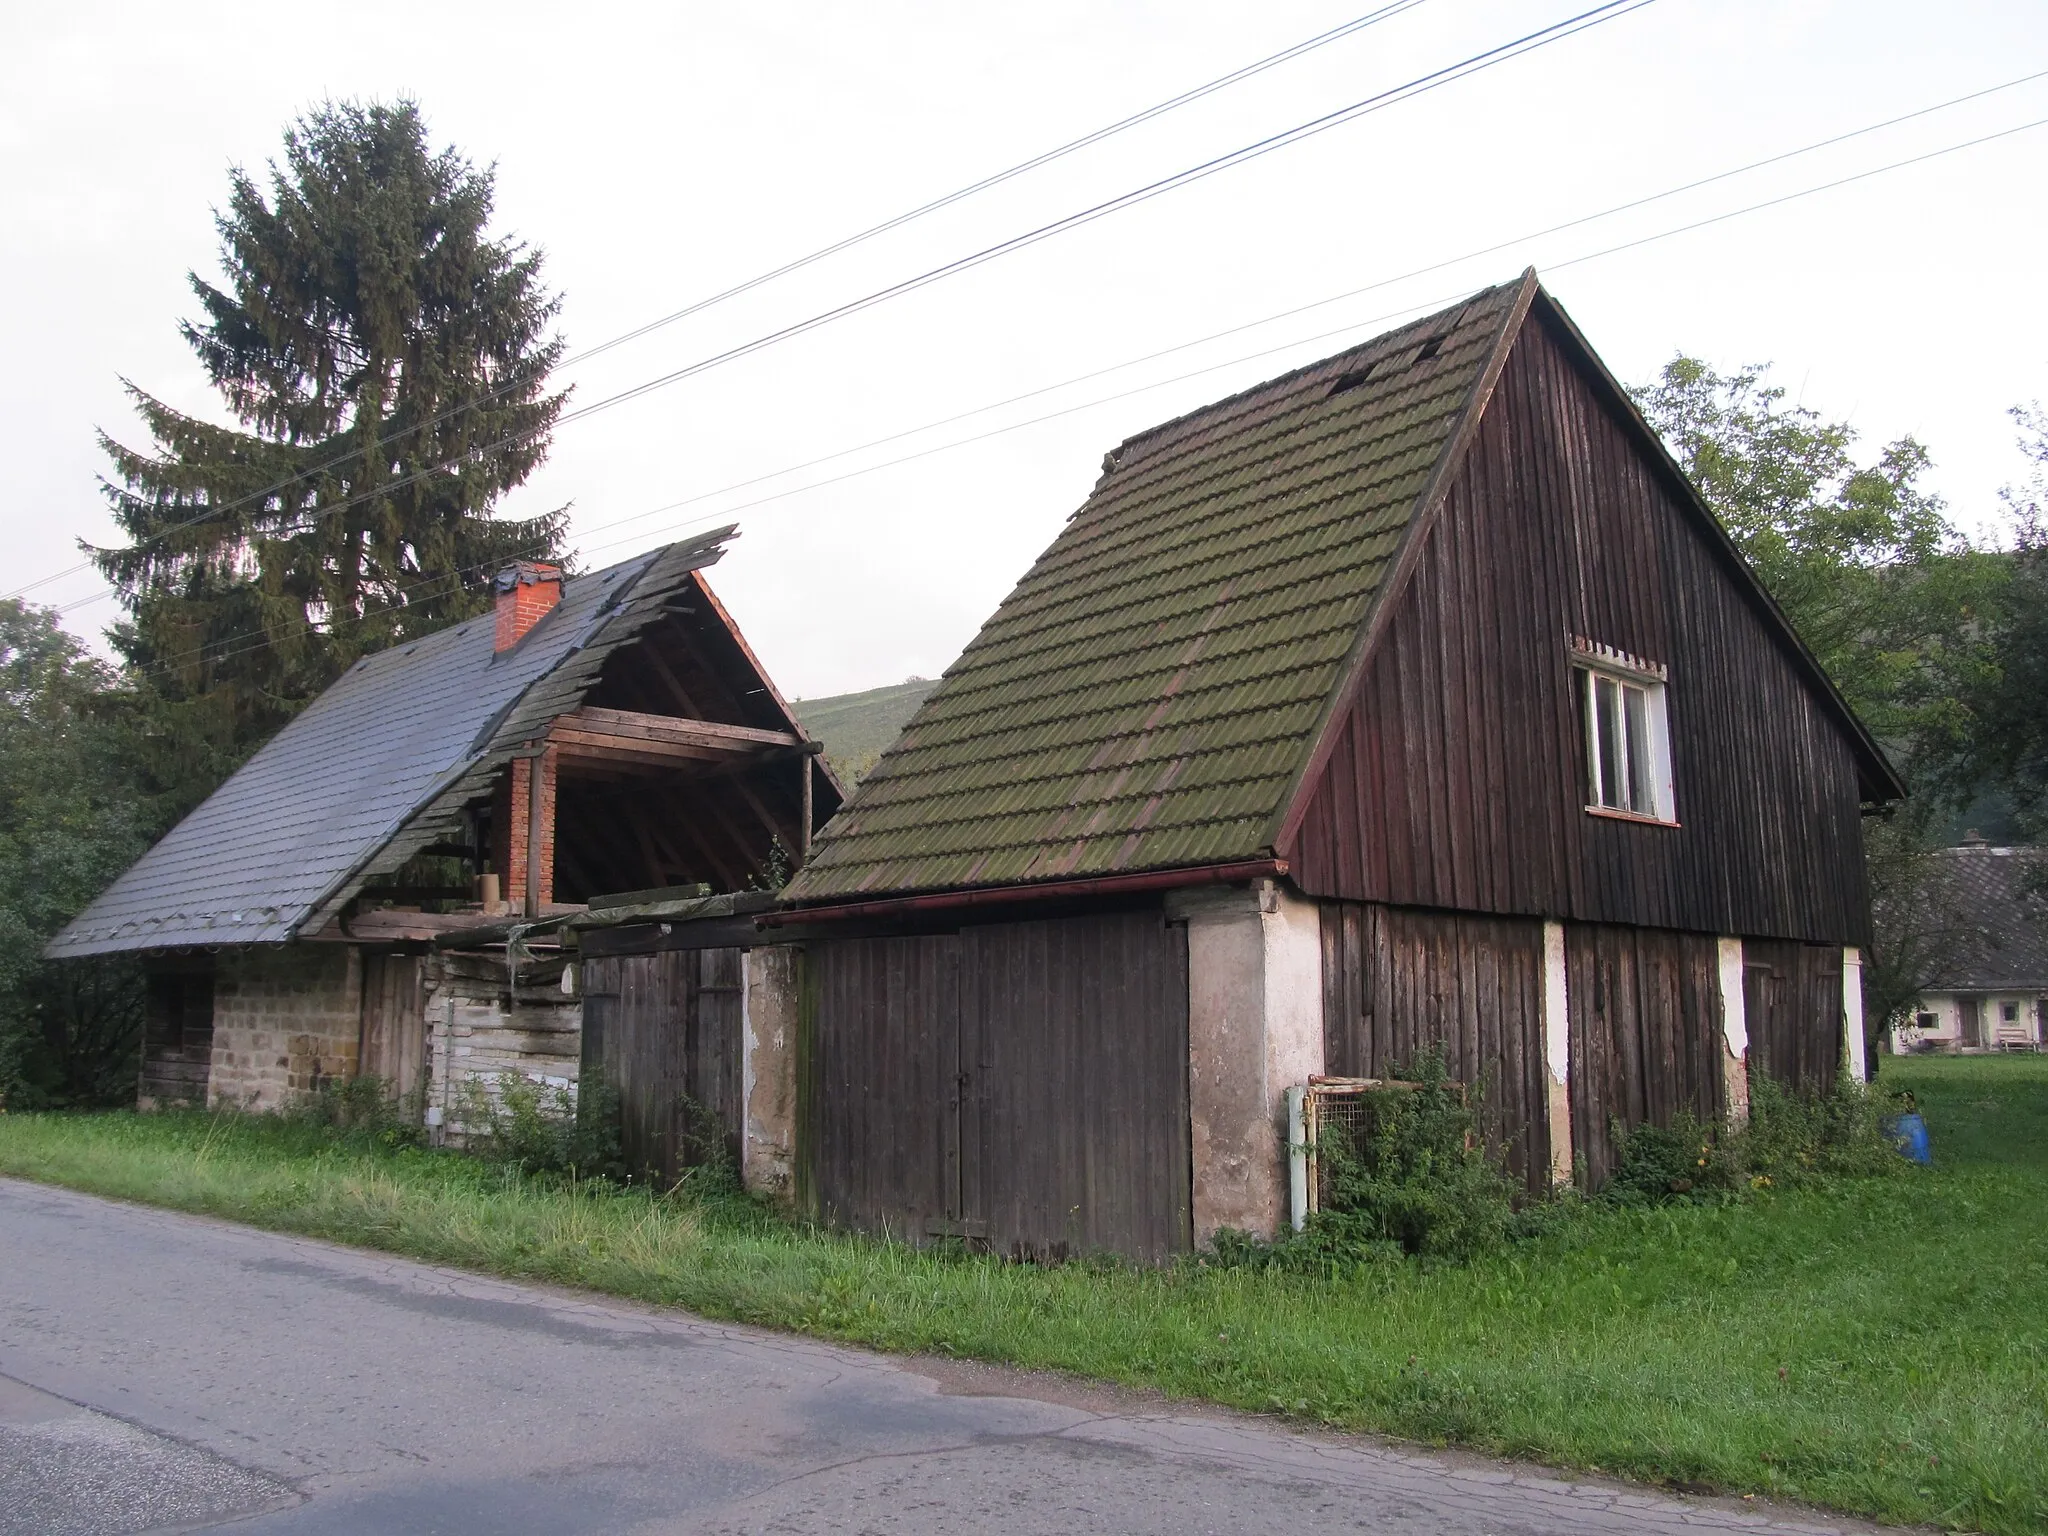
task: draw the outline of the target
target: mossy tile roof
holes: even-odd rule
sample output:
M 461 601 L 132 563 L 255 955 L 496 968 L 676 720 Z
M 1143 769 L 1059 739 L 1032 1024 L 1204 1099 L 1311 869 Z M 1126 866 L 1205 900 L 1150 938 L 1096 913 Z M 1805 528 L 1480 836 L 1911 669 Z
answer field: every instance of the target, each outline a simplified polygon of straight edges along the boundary
M 787 896 L 799 902 L 1221 863 L 1260 856 L 1313 748 L 1316 729 L 1432 479 L 1512 318 L 1520 284 L 1484 291 L 1464 303 L 1131 439 L 1109 457 L 1095 491 L 976 636 L 847 805 L 822 833 Z

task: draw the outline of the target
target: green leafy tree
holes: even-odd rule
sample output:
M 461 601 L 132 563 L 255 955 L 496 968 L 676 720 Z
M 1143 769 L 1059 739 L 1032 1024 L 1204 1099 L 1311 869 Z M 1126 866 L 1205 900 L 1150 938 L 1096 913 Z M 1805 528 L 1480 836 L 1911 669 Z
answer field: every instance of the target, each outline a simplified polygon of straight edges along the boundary
M 1868 1044 L 1913 1006 L 1962 924 L 1932 859 L 1945 809 L 1967 802 L 1986 779 L 1965 745 L 1975 739 L 1977 682 L 1986 672 L 1984 626 L 2005 608 L 2013 568 L 2006 556 L 1972 549 L 1921 482 L 1930 462 L 1923 446 L 1906 436 L 1859 463 L 1854 428 L 1789 401 L 1760 366 L 1725 374 L 1680 354 L 1634 396 L 1802 638 L 1914 787 L 1915 800 L 1866 830 L 1866 865 L 1873 895 L 1874 943 L 1865 968 Z
M 1790 621 L 1855 710 L 1909 769 L 1921 739 L 1955 731 L 1954 672 L 1974 626 L 1997 600 L 2006 572 L 1998 557 L 1974 551 L 1947 518 L 1944 503 L 1920 484 L 1930 463 L 1926 450 L 1909 436 L 1889 444 L 1872 460 L 1858 463 L 1854 428 L 1787 401 L 1785 389 L 1767 382 L 1767 368 L 1751 366 L 1726 375 L 1681 354 L 1634 395 Z
M 147 809 L 135 791 L 128 721 L 116 705 L 113 673 L 58 627 L 50 611 L 0 600 L 0 1105 L 16 1108 L 103 1103 L 133 1096 L 140 999 L 134 968 L 121 962 L 53 963 L 40 958 L 45 941 L 88 902 L 147 845 Z
M 2003 493 L 2019 534 L 2004 599 L 1983 627 L 1975 661 L 1963 687 L 1964 719 L 1953 735 L 1953 777 L 1992 782 L 2012 797 L 2033 836 L 2048 835 L 2048 415 L 2037 405 L 2012 411 L 2032 471 L 2027 482 Z
M 237 426 L 216 425 L 127 386 L 155 446 L 140 452 L 101 434 L 114 471 L 104 483 L 128 545 L 92 552 L 129 614 L 111 634 L 153 712 L 158 775 L 192 802 L 361 655 L 482 611 L 491 575 L 507 558 L 553 556 L 564 528 L 561 512 L 525 520 L 496 520 L 491 509 L 541 463 L 565 396 L 546 387 L 562 343 L 548 334 L 560 303 L 541 283 L 541 253 L 489 235 L 494 176 L 450 149 L 433 152 L 416 104 L 327 104 L 290 127 L 266 188 L 236 168 L 226 209 L 216 215 L 225 284 L 190 276 L 201 314 L 181 329 Z

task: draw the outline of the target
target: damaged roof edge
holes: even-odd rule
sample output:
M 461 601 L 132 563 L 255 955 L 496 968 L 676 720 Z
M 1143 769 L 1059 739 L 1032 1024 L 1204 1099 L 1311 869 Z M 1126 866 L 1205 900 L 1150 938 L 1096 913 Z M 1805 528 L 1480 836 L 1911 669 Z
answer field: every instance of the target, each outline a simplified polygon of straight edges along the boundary
M 649 576 L 670 555 L 687 550 L 664 575 L 668 583 L 716 563 L 724 554 L 724 542 L 737 535 L 737 525 L 730 525 L 659 551 L 607 598 L 552 668 L 533 679 L 496 717 L 487 743 L 447 773 L 290 927 L 290 936 L 317 931 L 335 919 L 370 877 L 397 869 L 446 829 L 443 824 L 487 787 L 474 781 L 494 776 L 533 733 L 527 703 L 552 683 L 557 693 L 564 670 L 595 653 L 596 666 L 580 667 L 574 690 L 576 702 L 596 683 L 603 659 L 616 647 L 636 637 L 641 626 L 659 616 L 673 586 L 649 582 Z M 547 719 L 567 711 L 550 707 Z

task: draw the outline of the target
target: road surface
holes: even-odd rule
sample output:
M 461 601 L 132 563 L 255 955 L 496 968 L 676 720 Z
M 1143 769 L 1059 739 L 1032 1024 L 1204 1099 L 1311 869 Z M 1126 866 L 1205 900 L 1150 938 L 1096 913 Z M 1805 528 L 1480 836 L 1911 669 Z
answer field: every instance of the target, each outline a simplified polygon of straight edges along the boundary
M 524 1286 L 0 1178 L 0 1536 L 91 1536 L 223 1526 L 262 1536 L 529 1536 L 592 1533 L 859 1532 L 1148 1533 L 1369 1531 L 1424 1536 L 1864 1530 L 1861 1526 L 1739 1502 L 1683 1499 L 1467 1457 L 1443 1456 L 994 1368 L 898 1359 L 535 1286 Z

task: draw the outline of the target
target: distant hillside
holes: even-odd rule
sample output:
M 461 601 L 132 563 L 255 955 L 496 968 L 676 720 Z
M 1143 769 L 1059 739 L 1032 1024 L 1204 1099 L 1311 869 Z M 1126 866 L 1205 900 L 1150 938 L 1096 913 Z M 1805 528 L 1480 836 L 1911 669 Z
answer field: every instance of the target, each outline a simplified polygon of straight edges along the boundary
M 936 686 L 936 680 L 913 678 L 902 683 L 861 692 L 790 703 L 807 731 L 824 743 L 825 756 L 832 768 L 849 787 L 865 775 L 908 722 L 919 706 Z

